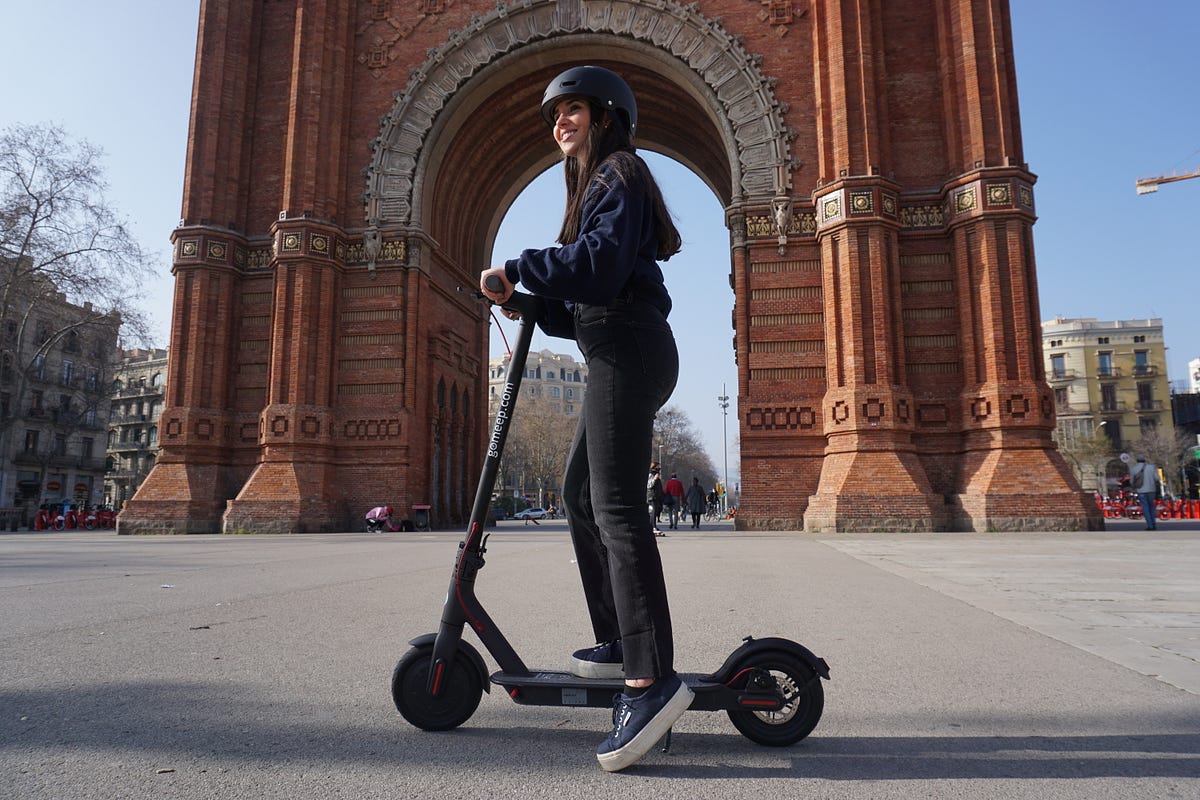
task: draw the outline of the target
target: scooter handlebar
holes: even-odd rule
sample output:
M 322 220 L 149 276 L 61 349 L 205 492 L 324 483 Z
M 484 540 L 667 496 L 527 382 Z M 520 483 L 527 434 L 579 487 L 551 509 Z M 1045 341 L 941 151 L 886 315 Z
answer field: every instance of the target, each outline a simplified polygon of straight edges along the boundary
M 506 302 L 499 304 L 503 308 L 518 312 L 532 323 L 538 321 L 542 314 L 542 305 L 535 296 L 514 290 Z M 504 291 L 504 284 L 498 275 L 493 274 L 487 276 L 484 280 L 484 285 L 489 291 L 500 293 Z

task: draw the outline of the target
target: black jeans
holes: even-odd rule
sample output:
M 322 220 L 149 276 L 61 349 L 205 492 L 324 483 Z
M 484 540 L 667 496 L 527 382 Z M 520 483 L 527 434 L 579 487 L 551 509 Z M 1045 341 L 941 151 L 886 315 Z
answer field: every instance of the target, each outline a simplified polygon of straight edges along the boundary
M 645 301 L 619 299 L 609 306 L 575 306 L 576 339 L 589 371 L 584 406 L 567 462 L 563 498 L 589 612 L 597 643 L 622 638 L 626 678 L 652 678 L 673 674 L 673 635 L 661 560 L 645 500 L 647 468 L 650 462 L 655 414 L 671 395 L 678 377 L 678 354 L 672 332 L 660 310 Z

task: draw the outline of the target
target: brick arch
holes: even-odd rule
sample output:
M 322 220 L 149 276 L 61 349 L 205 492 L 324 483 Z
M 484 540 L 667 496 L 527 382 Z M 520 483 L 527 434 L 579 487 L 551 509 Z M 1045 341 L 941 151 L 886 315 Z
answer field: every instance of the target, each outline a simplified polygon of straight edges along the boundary
M 647 6 L 624 2 L 541 1 L 510 7 L 500 5 L 454 33 L 415 70 L 383 120 L 366 176 L 365 215 L 369 230 L 420 228 L 428 173 L 436 170 L 439 153 L 429 146 L 440 128 L 460 124 L 498 94 L 511 99 L 516 91 L 529 99 L 524 108 L 534 108 L 547 78 L 567 64 L 611 59 L 614 49 L 623 57 L 618 67 L 638 92 L 642 82 L 669 95 L 672 90 L 692 114 L 701 113 L 720 140 L 726 174 L 718 176 L 713 154 L 691 155 L 697 136 L 689 144 L 684 133 L 653 127 L 655 93 L 639 92 L 645 124 L 639 126 L 639 143 L 680 159 L 696 170 L 725 203 L 767 199 L 789 193 L 791 132 L 782 125 L 786 107 L 774 98 L 774 80 L 762 74 L 758 57 L 750 54 L 719 22 L 674 1 Z M 555 159 L 552 155 L 525 160 L 498 197 L 510 201 L 517 191 Z M 547 141 L 543 127 L 536 132 Z M 524 86 L 514 89 L 514 78 Z

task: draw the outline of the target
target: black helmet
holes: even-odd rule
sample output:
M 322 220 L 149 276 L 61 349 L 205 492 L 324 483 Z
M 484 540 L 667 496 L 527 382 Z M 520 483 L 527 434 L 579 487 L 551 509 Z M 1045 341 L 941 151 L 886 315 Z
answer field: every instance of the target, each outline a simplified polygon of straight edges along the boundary
M 608 110 L 618 112 L 617 116 L 624 124 L 629 136 L 633 138 L 637 122 L 637 109 L 634 95 L 623 79 L 610 70 L 595 66 L 578 66 L 565 71 L 553 79 L 545 89 L 541 109 L 542 115 L 549 125 L 554 125 L 553 108 L 558 99 L 571 95 L 581 95 L 589 97 Z

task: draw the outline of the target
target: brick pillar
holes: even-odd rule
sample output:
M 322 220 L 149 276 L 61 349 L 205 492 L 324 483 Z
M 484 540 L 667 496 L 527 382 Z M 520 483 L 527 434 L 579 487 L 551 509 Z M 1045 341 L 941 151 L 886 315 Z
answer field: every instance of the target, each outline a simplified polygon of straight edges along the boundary
M 1054 424 L 1054 402 L 1044 376 L 1030 221 L 1014 211 L 989 214 L 985 211 L 954 229 L 964 360 L 962 459 L 953 510 L 956 530 L 1054 530 L 1103 529 L 1102 516 L 1089 495 L 1081 491 L 1071 471 L 1050 439 Z M 984 208 L 1008 204 L 1010 181 L 988 177 L 961 185 L 953 193 L 956 209 L 967 215 L 975 212 L 979 194 Z
M 165 404 L 159 423 L 160 455 L 135 496 L 126 503 L 118 518 L 118 533 L 213 533 L 219 530 L 221 512 L 226 499 L 235 491 L 229 448 L 230 422 L 227 407 L 236 327 L 232 315 L 239 282 L 236 271 L 218 263 L 228 258 L 228 247 L 199 229 L 176 231 L 176 280 Z
M 896 224 L 887 221 L 882 209 L 893 208 L 891 189 L 878 180 L 860 179 L 844 182 L 818 199 L 824 280 L 827 384 L 821 412 L 827 441 L 819 485 L 803 516 L 806 531 L 943 530 L 948 524 L 943 497 L 933 493 L 912 441 L 915 411 L 912 394 L 904 384 L 904 353 L 901 345 L 900 294 Z
M 286 222 L 277 225 L 274 277 L 274 304 L 268 373 L 267 403 L 260 414 L 260 462 L 236 498 L 229 502 L 222 521 L 224 531 L 308 532 L 349 529 L 350 523 L 335 474 L 334 415 L 332 396 L 340 273 L 338 265 L 318 254 L 328 253 L 330 236 L 316 231 L 315 226 Z

